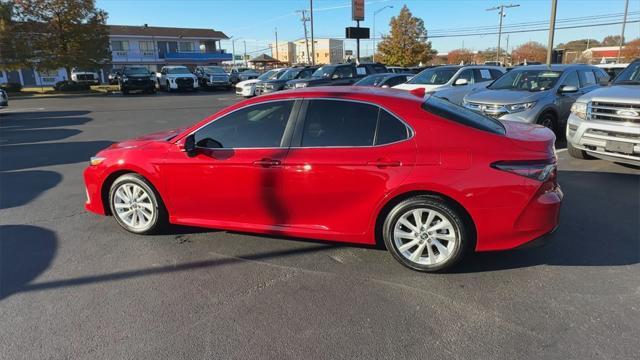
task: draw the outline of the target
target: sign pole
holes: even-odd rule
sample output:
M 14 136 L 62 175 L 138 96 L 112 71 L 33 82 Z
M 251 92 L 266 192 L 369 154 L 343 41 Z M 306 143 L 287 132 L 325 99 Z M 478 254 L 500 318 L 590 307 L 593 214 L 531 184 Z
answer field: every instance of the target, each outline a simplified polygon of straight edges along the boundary
M 360 63 L 360 40 L 359 36 L 356 40 L 356 55 L 357 63 Z M 360 26 L 359 25 L 360 21 L 358 19 L 357 22 L 357 27 L 359 30 Z

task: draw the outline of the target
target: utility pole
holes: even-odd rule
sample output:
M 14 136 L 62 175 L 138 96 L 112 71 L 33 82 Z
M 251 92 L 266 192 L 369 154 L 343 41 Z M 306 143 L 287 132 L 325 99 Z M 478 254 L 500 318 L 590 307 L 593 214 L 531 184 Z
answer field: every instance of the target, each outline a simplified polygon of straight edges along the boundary
M 628 5 L 629 1 L 627 0 L 626 0 L 625 5 L 624 19 L 623 21 L 621 35 L 619 46 L 617 59 L 617 63 L 620 63 L 621 53 L 622 47 L 624 43 L 624 39 L 625 27 L 627 19 L 628 9 Z
M 486 11 L 490 11 L 499 10 L 498 15 L 499 13 L 499 23 L 498 44 L 496 54 L 496 59 L 499 63 L 500 59 L 501 36 L 503 17 L 507 16 L 504 13 L 504 9 L 507 8 L 519 7 L 521 5 L 517 4 L 511 4 L 507 5 L 501 4 L 501 5 L 488 9 L 486 9 Z
M 376 30 L 376 15 L 384 10 L 388 8 L 393 8 L 393 6 L 391 5 L 387 5 L 373 12 L 373 41 L 374 39 L 373 46 L 373 62 L 375 62 L 375 55 L 377 51 Z
M 549 32 L 546 61 L 547 66 L 551 65 L 551 60 L 553 48 L 554 39 L 555 25 L 556 18 L 557 0 L 552 0 L 551 14 Z
M 315 65 L 316 61 L 315 47 L 314 34 L 314 30 L 313 9 L 313 0 L 310 0 L 310 17 L 311 37 L 311 45 L 312 61 L 312 65 Z
M 277 26 L 275 29 L 275 57 L 278 61 L 279 59 L 279 52 L 278 54 L 279 48 L 278 43 L 278 39 Z
M 310 19 L 307 15 L 307 10 L 303 9 L 304 10 L 298 10 L 297 12 L 301 14 L 301 20 L 303 24 L 305 40 L 307 64 L 310 64 L 311 62 L 309 54 L 309 45 L 308 36 L 307 25 L 307 21 L 310 21 Z
M 509 35 L 507 35 L 506 41 L 505 56 L 505 60 L 502 64 L 504 65 L 506 62 L 506 57 L 508 57 L 509 51 Z
M 243 57 L 245 66 L 246 67 L 248 66 L 247 62 L 246 51 L 246 40 L 243 40 L 244 46 L 244 53 Z

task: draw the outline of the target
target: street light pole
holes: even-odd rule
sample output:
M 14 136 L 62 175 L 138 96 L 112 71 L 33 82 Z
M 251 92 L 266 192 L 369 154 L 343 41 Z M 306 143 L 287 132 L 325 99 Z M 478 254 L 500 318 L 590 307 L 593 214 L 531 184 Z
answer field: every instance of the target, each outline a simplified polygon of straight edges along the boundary
M 244 53 L 243 57 L 245 66 L 246 67 L 248 66 L 247 62 L 246 53 L 246 40 L 243 40 L 244 48 Z
M 619 46 L 617 59 L 617 63 L 620 63 L 621 53 L 622 48 L 624 41 L 625 25 L 626 25 L 628 10 L 628 5 L 629 1 L 627 0 L 626 0 L 625 5 L 624 19 L 623 21 L 621 35 Z
M 316 61 L 315 47 L 314 34 L 314 30 L 313 9 L 313 0 L 310 0 L 310 17 L 311 37 L 311 46 L 312 58 L 311 56 L 312 61 L 312 65 L 315 65 Z
M 486 9 L 486 11 L 490 11 L 499 10 L 499 25 L 498 40 L 498 44 L 496 54 L 496 61 L 500 62 L 500 52 L 501 40 L 501 36 L 503 17 L 507 15 L 504 14 L 504 9 L 507 8 L 519 7 L 521 5 L 517 4 L 511 4 L 507 5 L 501 4 L 501 5 L 488 9 Z
M 549 32 L 546 61 L 547 66 L 551 65 L 551 60 L 553 48 L 554 39 L 555 25 L 556 18 L 557 0 L 552 0 L 551 14 Z
M 373 47 L 373 57 L 372 59 L 374 63 L 375 61 L 375 55 L 377 51 L 376 31 L 376 15 L 382 11 L 388 8 L 393 8 L 393 6 L 391 5 L 387 5 L 373 12 L 373 42 L 374 40 Z

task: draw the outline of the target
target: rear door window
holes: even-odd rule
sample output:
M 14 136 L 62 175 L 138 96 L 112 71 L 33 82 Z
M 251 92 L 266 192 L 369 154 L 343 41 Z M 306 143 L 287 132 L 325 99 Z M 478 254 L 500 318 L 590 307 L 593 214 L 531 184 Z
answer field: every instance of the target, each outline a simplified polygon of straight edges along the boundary
M 306 112 L 302 134 L 301 147 L 327 147 L 334 146 L 347 147 L 370 146 L 374 144 L 379 107 L 369 104 L 349 101 L 329 100 L 310 100 Z
M 474 69 L 474 71 L 475 83 L 479 83 L 484 82 L 491 81 L 495 79 L 492 75 L 490 69 Z

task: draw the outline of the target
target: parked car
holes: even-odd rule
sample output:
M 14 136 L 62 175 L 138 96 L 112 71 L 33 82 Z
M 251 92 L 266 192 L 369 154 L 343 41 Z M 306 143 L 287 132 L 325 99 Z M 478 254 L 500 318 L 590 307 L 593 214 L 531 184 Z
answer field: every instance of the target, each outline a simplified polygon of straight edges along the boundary
M 388 72 L 385 66 L 377 63 L 362 63 L 358 65 L 351 63 L 345 64 L 335 64 L 325 65 L 317 69 L 310 78 L 293 80 L 288 81 L 285 86 L 287 89 L 329 85 L 336 86 L 352 85 L 357 81 L 368 75 L 376 73 L 386 73 Z
M 238 77 L 239 81 L 243 81 L 248 80 L 257 79 L 261 74 L 255 70 L 251 69 L 246 69 L 238 73 Z
M 261 75 L 257 78 L 242 81 L 236 84 L 236 94 L 246 97 L 251 97 L 256 95 L 255 89 L 257 82 L 277 79 L 281 77 L 288 68 L 279 68 L 270 70 Z
M 462 93 L 466 93 L 472 89 L 483 86 L 483 82 L 490 81 L 499 77 L 505 72 L 502 68 L 493 66 L 478 65 L 462 66 L 451 65 L 449 66 L 441 66 L 429 68 L 424 70 L 413 77 L 406 83 L 394 86 L 395 89 L 411 90 L 419 88 L 423 88 L 427 93 L 432 94 L 445 89 L 457 88 L 465 88 L 456 92 L 451 97 L 458 97 Z
M 156 86 L 155 75 L 149 71 L 146 67 L 140 66 L 132 66 L 124 68 L 118 80 L 120 89 L 123 95 L 127 95 L 132 91 L 140 91 L 152 94 L 156 93 Z
M 612 81 L 619 73 L 620 73 L 630 64 L 628 63 L 612 63 L 610 64 L 598 64 L 594 65 L 604 70 L 609 76 Z
M 412 71 L 409 68 L 396 66 L 388 66 L 386 67 L 388 71 L 388 72 L 392 73 L 405 74 L 410 73 L 411 75 Z
M 283 90 L 285 86 L 287 81 L 297 79 L 305 79 L 310 78 L 317 68 L 313 66 L 309 66 L 305 67 L 295 67 L 287 69 L 277 78 L 272 79 L 268 80 L 264 80 L 256 83 L 255 88 L 255 94 L 259 95 L 273 92 Z
M 489 85 L 486 89 L 467 94 L 463 100 L 464 106 L 470 109 L 501 120 L 509 120 L 544 125 L 560 135 L 569 115 L 571 106 L 579 96 L 596 89 L 608 82 L 609 77 L 602 69 L 589 65 L 532 65 L 519 67 L 510 71 Z
M 198 78 L 185 66 L 164 66 L 157 75 L 157 80 L 158 88 L 166 91 L 179 90 L 195 90 L 199 88 Z
M 200 88 L 218 88 L 231 89 L 232 85 L 229 74 L 226 73 L 222 67 L 218 66 L 198 66 L 195 71 L 195 75 L 196 75 L 199 81 Z
M 234 85 L 239 82 L 242 81 L 240 78 L 240 73 L 252 69 L 246 68 L 233 68 L 229 70 L 228 74 L 233 85 Z M 246 78 L 243 80 L 248 80 L 250 78 Z M 260 75 L 256 73 L 256 77 Z
M 463 70 L 456 81 L 455 81 L 451 87 L 439 88 L 429 91 L 429 93 L 458 105 L 462 105 L 464 97 L 468 94 L 481 90 L 483 90 L 495 80 L 507 71 L 504 68 L 488 69 L 480 67 L 472 70 Z M 474 73 L 470 77 L 468 76 L 470 72 Z
M 100 80 L 98 72 L 92 69 L 72 68 L 71 73 L 71 80 L 79 83 L 100 84 Z
M 558 226 L 559 212 L 563 196 L 557 181 L 554 133 L 542 127 L 491 119 L 433 96 L 423 97 L 401 92 L 361 87 L 323 87 L 273 93 L 235 104 L 186 129 L 153 134 L 112 145 L 95 156 L 84 173 L 87 194 L 86 209 L 99 214 L 112 214 L 118 224 L 128 231 L 139 234 L 159 232 L 168 223 L 373 245 L 382 238 L 394 258 L 407 267 L 422 271 L 434 271 L 450 268 L 468 252 L 512 249 L 543 238 Z
M 121 68 L 112 68 L 109 73 L 107 77 L 108 82 L 110 85 L 114 85 L 119 83 L 119 78 L 121 74 L 123 69 Z
M 413 74 L 401 73 L 382 73 L 380 74 L 375 74 L 369 75 L 354 83 L 354 86 L 369 86 L 387 88 L 403 83 L 413 76 Z
M 598 89 L 579 97 L 572 107 L 566 132 L 568 153 L 575 158 L 584 159 L 592 157 L 623 163 L 640 166 L 640 59 L 637 59 L 615 78 L 610 86 Z
M 0 109 L 7 107 L 8 107 L 8 95 L 6 91 L 2 89 L 0 89 Z

